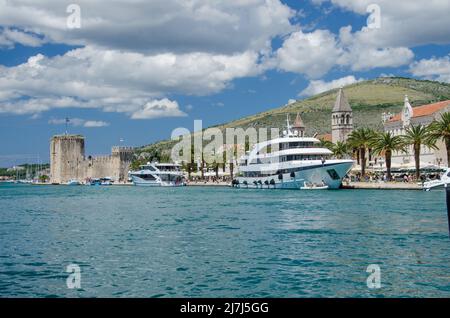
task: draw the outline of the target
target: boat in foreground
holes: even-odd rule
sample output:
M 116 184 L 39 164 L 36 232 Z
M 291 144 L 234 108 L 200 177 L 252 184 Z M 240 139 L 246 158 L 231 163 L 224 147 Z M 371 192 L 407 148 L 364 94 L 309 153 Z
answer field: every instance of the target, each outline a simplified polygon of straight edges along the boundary
M 329 150 L 320 146 L 320 139 L 304 137 L 304 127 L 298 115 L 296 122 L 292 128 L 287 119 L 287 128 L 282 137 L 256 144 L 250 153 L 242 157 L 239 169 L 239 176 L 233 180 L 233 186 L 239 188 L 282 189 L 318 190 L 331 189 L 338 189 L 341 185 L 343 179 L 352 168 L 354 161 L 347 159 L 331 159 L 333 153 Z
M 145 165 L 140 166 L 140 170 L 136 171 L 132 171 L 129 173 L 132 179 L 132 182 L 137 186 L 162 186 L 173 187 L 182 186 L 186 185 L 183 173 L 182 173 L 180 165 L 171 163 L 148 163 Z
M 424 182 L 423 186 L 423 190 L 428 191 L 432 190 L 430 189 L 442 188 L 450 186 L 450 168 L 447 168 L 447 169 L 444 173 L 439 180 L 433 180 L 425 182 Z

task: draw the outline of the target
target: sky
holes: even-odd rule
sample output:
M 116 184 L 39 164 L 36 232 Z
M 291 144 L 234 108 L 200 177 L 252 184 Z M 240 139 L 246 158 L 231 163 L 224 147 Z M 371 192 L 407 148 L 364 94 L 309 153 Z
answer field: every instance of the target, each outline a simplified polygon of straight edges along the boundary
M 303 0 L 118 0 L 114 1 L 84 0 L 13 0 L 0 0 L 0 168 L 28 162 L 49 162 L 49 140 L 53 135 L 65 132 L 65 117 L 70 118 L 68 132 L 86 136 L 86 155 L 108 154 L 113 145 L 139 146 L 170 138 L 172 130 L 180 126 L 192 130 L 194 120 L 202 119 L 204 128 L 281 106 L 330 89 L 381 76 L 400 76 L 450 82 L 450 0 Z

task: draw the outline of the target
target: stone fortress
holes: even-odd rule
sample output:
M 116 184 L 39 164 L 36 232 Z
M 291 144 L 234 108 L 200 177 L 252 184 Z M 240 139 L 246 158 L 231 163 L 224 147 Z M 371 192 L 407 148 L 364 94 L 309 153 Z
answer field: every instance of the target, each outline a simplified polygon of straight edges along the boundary
M 109 177 L 116 182 L 126 182 L 128 178 L 128 173 L 133 157 L 133 147 L 112 147 L 112 153 L 108 156 L 85 156 L 85 138 L 80 135 L 57 135 L 52 137 L 50 145 L 50 182 L 56 184 L 62 184 L 67 183 L 70 179 L 75 179 L 81 182 L 89 179 Z

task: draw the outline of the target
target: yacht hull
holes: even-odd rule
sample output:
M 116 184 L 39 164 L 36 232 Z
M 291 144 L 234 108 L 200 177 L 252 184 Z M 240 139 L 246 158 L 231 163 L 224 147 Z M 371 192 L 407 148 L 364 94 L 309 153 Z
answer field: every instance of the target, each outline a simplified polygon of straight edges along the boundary
M 302 166 L 301 164 L 297 166 L 293 165 L 290 169 L 292 172 L 282 174 L 282 179 L 280 179 L 280 174 L 275 174 L 264 177 L 237 177 L 236 179 L 238 183 L 235 187 L 244 189 L 248 188 L 259 189 L 299 189 L 299 190 L 307 184 L 323 184 L 329 188 L 327 189 L 336 189 L 340 188 L 343 179 L 353 166 L 353 161 L 348 160 L 348 161 L 326 164 L 319 164 L 308 166 Z
M 183 182 L 177 182 L 179 183 L 173 182 L 167 182 L 155 180 L 151 181 L 145 180 L 136 176 L 132 176 L 132 181 L 135 186 L 152 187 L 178 187 L 183 186 L 186 184 Z

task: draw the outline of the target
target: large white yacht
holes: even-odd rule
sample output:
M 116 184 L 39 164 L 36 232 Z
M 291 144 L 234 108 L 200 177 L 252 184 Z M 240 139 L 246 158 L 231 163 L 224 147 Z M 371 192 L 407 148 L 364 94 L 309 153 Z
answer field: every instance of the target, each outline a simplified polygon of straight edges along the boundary
M 148 163 L 145 165 L 140 166 L 140 170 L 136 171 L 132 171 L 129 173 L 135 186 L 167 186 L 169 187 L 184 186 L 185 184 L 185 180 L 180 165 L 171 163 Z
M 242 157 L 239 168 L 239 176 L 233 180 L 233 186 L 240 188 L 285 189 L 336 189 L 340 187 L 343 179 L 353 166 L 354 160 L 345 160 L 331 159 L 333 151 L 319 146 L 320 139 L 304 137 L 305 128 L 299 114 L 298 115 L 292 128 L 287 118 L 287 128 L 282 137 L 256 144 L 251 152 Z M 273 152 L 267 151 L 269 147 Z

